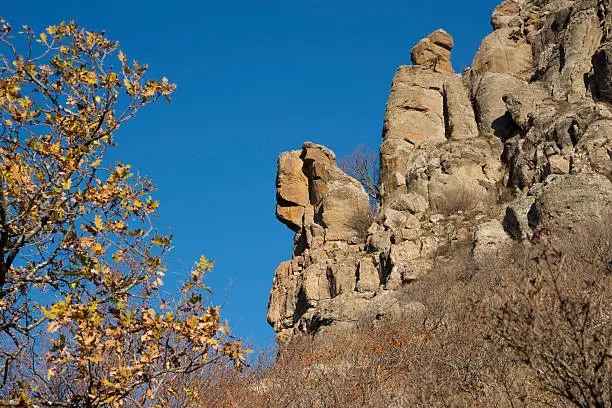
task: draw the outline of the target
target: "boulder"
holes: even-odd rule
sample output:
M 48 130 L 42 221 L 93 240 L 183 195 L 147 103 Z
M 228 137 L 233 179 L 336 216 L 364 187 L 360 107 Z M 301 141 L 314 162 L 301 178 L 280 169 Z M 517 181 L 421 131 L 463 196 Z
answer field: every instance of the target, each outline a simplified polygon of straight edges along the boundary
M 391 231 L 379 231 L 375 232 L 368 236 L 367 242 L 367 246 L 368 250 L 372 252 L 376 252 L 385 251 L 389 249 L 391 245 L 391 236 L 393 235 Z
M 474 95 L 475 107 L 477 121 L 480 132 L 484 134 L 494 135 L 501 139 L 506 139 L 512 135 L 517 129 L 511 117 L 507 112 L 506 104 L 503 99 L 504 96 L 520 88 L 525 82 L 508 74 L 498 73 L 485 73 L 474 83 L 472 91 Z
M 389 208 L 401 211 L 407 211 L 413 214 L 417 214 L 422 213 L 428 209 L 429 205 L 428 201 L 422 196 L 418 194 L 414 193 L 408 193 L 396 196 L 393 201 L 389 203 Z
M 279 155 L 276 185 L 277 195 L 277 207 L 276 214 L 277 218 L 291 229 L 297 231 L 301 228 L 304 212 L 304 208 L 309 205 L 308 179 L 302 171 L 303 162 L 300 158 L 301 151 L 284 152 Z
M 356 243 L 361 241 L 365 236 L 367 230 L 373 222 L 373 217 L 369 205 L 369 199 L 362 186 L 357 181 L 349 183 L 344 179 L 335 180 L 327 184 L 319 208 L 319 213 L 322 214 L 321 221 L 325 229 L 325 240 L 330 241 L 341 240 Z
M 608 222 L 612 205 L 612 182 L 607 178 L 598 174 L 577 174 L 571 175 L 552 176 L 540 187 L 534 193 L 536 197 L 535 204 L 535 216 L 539 230 L 546 232 L 554 232 L 560 228 L 571 228 L 584 222 L 600 219 L 604 222 Z
M 414 65 L 424 67 L 428 69 L 450 73 L 454 73 L 450 59 L 451 50 L 454 44 L 451 36 L 442 29 L 438 29 L 425 38 L 419 41 L 411 51 L 411 60 Z
M 322 235 L 325 241 L 343 240 L 348 241 L 358 241 L 365 237 L 365 232 L 371 224 L 371 214 L 368 196 L 359 182 L 346 174 L 336 166 L 335 155 L 329 148 L 306 141 L 300 151 L 281 153 L 278 161 L 277 184 L 277 218 L 294 231 L 299 232 L 305 227 L 305 233 L 301 237 L 306 239 L 306 246 L 313 244 L 311 238 Z M 296 246 L 304 241 L 296 240 Z
M 507 206 L 503 224 L 505 230 L 514 240 L 531 239 L 532 235 L 532 227 L 535 227 L 536 220 L 533 219 L 535 215 L 533 205 L 535 201 L 535 197 L 525 197 L 514 201 Z
M 491 220 L 478 226 L 475 235 L 473 251 L 472 249 L 474 259 L 476 262 L 477 266 L 486 266 L 490 265 L 490 259 L 503 254 L 503 252 L 509 248 L 512 242 L 511 238 L 505 231 L 503 226 L 499 221 Z

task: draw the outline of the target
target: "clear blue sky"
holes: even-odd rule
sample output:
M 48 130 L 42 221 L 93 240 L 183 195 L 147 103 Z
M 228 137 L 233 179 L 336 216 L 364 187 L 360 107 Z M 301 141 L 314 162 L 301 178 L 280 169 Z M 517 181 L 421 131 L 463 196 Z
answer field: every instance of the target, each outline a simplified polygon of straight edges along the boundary
M 113 158 L 133 165 L 136 170 L 152 179 L 159 188 L 155 198 L 161 201 L 158 227 L 173 227 L 175 249 L 170 257 L 172 274 L 186 273 L 201 253 L 217 261 L 208 282 L 216 292 L 215 302 L 224 304 L 224 314 L 235 334 L 261 347 L 273 343 L 273 332 L 266 322 L 266 308 L 275 267 L 291 256 L 293 233 L 274 219 L 276 158 L 281 151 L 295 150 L 308 140 L 328 146 L 341 158 L 361 143 L 377 149 L 391 78 L 399 65 L 410 64 L 410 49 L 421 38 L 441 26 L 455 38 L 452 59 L 456 72 L 468 67 L 482 38 L 491 31 L 488 18 L 499 0 L 457 1 L 338 0 L 184 1 L 163 2 L 123 0 L 87 1 L 36 1 L 3 1 L 0 15 L 16 27 L 26 24 L 38 31 L 64 20 L 72 20 L 91 30 L 106 30 L 108 38 L 119 40 L 128 57 L 150 65 L 150 72 L 159 77 L 165 75 L 179 86 L 170 105 L 163 102 L 144 110 L 120 131 Z

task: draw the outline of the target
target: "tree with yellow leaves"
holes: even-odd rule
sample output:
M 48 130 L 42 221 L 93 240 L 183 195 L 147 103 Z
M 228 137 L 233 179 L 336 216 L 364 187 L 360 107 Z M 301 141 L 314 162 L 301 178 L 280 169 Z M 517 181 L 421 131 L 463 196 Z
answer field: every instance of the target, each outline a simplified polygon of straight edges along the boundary
M 128 406 L 150 407 L 163 405 L 161 392 L 189 392 L 168 390 L 164 381 L 182 374 L 194 372 L 219 359 L 233 361 L 239 368 L 244 362 L 242 344 L 232 338 L 219 316 L 219 309 L 204 305 L 204 275 L 213 265 L 203 256 L 195 265 L 181 292 L 180 299 L 166 300 L 158 293 L 164 276 L 163 258 L 171 246 L 171 237 L 158 232 L 151 223 L 158 205 L 151 197 L 153 186 L 149 180 L 134 175 L 129 165 L 105 163 L 104 153 L 115 144 L 115 131 L 146 105 L 168 97 L 176 87 L 167 80 L 145 79 L 148 66 L 129 61 L 122 51 L 102 33 L 85 31 L 72 22 L 50 27 L 38 35 L 26 25 L 17 34 L 8 23 L 0 18 L 0 406 L 37 407 L 109 407 Z

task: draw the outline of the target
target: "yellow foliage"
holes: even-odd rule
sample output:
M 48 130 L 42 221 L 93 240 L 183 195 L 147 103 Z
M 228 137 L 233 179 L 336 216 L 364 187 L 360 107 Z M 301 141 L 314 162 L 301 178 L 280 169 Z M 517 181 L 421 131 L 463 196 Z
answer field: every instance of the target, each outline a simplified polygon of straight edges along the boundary
M 107 165 L 103 156 L 114 144 L 114 132 L 141 109 L 163 97 L 167 100 L 176 87 L 164 77 L 160 81 L 148 78 L 148 65 L 134 62 L 130 66 L 118 43 L 107 39 L 103 33 L 87 31 L 72 22 L 51 26 L 37 36 L 28 26 L 14 38 L 9 24 L 0 18 L 0 64 L 0 142 L 2 199 L 0 203 L 0 305 L 2 309 L 0 339 L 2 345 L 16 341 L 27 349 L 43 350 L 26 362 L 18 351 L 6 350 L 7 375 L 0 387 L 13 387 L 7 392 L 20 398 L 19 406 L 85 406 L 124 406 L 128 396 L 142 406 L 155 406 L 155 401 L 147 401 L 155 379 L 203 367 L 221 356 L 243 365 L 243 354 L 222 323 L 217 309 L 202 307 L 203 293 L 208 289 L 202 281 L 204 273 L 212 268 L 213 262 L 202 256 L 178 299 L 160 301 L 158 292 L 165 270 L 162 257 L 170 250 L 171 237 L 160 234 L 149 222 L 160 204 L 150 196 L 155 187 L 148 179 L 134 176 L 128 164 Z M 65 378 L 62 394 L 48 395 L 49 388 L 29 383 L 37 378 Z M 107 62 L 117 57 L 122 65 L 116 70 Z M 44 341 L 35 345 L 33 339 L 40 334 Z M 195 349 L 203 351 L 197 355 L 190 352 Z

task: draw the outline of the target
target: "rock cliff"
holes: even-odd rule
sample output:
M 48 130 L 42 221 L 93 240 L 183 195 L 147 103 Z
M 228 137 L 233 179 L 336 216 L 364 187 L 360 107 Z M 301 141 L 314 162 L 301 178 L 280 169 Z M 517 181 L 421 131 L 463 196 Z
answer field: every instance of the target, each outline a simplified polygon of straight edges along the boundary
M 434 272 L 436 261 L 451 254 L 454 247 L 469 246 L 475 269 L 484 264 L 494 255 L 515 242 L 526 244 L 597 217 L 607 223 L 612 201 L 612 48 L 610 44 L 612 9 L 610 0 L 506 0 L 494 10 L 491 20 L 493 31 L 482 41 L 471 68 L 455 75 L 450 61 L 453 38 L 443 30 L 435 31 L 416 44 L 411 53 L 412 66 L 400 66 L 393 80 L 384 120 L 380 150 L 380 204 L 372 215 L 367 196 L 360 183 L 338 168 L 334 153 L 322 146 L 306 142 L 300 150 L 280 154 L 278 161 L 276 217 L 296 233 L 292 259 L 281 264 L 275 272 L 267 319 L 283 340 L 298 332 L 312 333 L 349 328 L 360 320 L 423 314 L 423 305 L 408 298 L 402 289 L 422 276 Z

